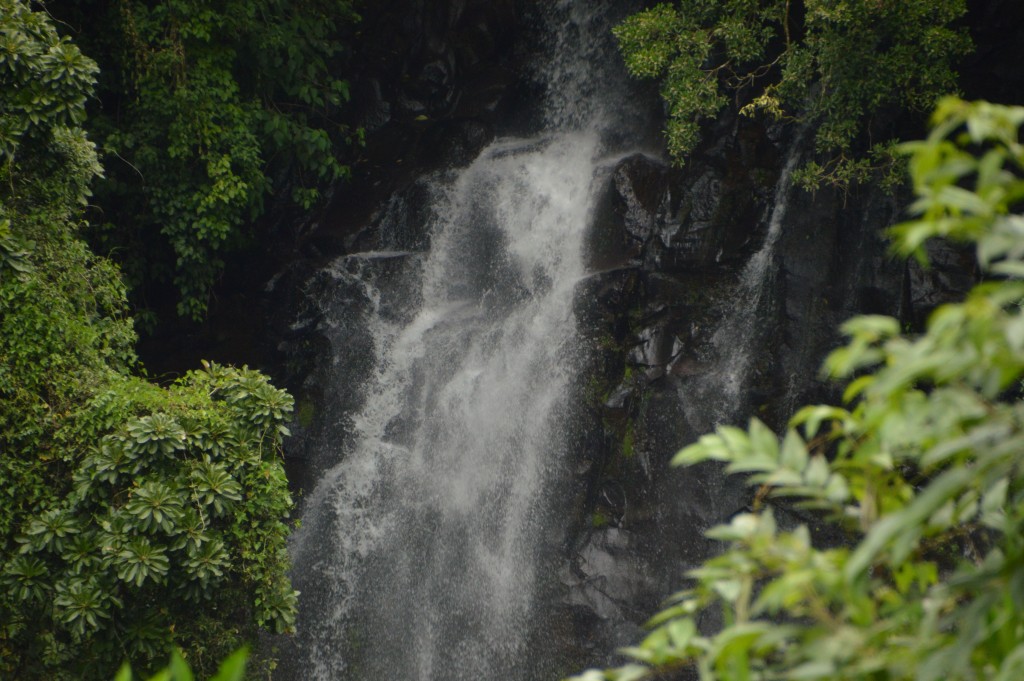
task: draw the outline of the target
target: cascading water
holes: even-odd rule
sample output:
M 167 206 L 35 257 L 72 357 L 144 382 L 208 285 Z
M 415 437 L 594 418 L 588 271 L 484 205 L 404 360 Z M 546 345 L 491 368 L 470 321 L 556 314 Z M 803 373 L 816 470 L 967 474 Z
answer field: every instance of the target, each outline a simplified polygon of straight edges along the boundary
M 363 407 L 353 418 L 341 462 L 327 471 L 305 502 L 303 526 L 293 542 L 295 582 L 302 591 L 300 630 L 294 649 L 287 652 L 281 678 L 372 681 L 500 678 L 533 680 L 544 666 L 530 643 L 542 634 L 542 567 L 562 534 L 553 510 L 554 487 L 564 472 L 571 408 L 566 395 L 579 369 L 573 297 L 584 271 L 583 244 L 603 170 L 619 156 L 606 140 L 626 126 L 608 109 L 618 98 L 602 64 L 609 62 L 611 0 L 551 3 L 546 12 L 553 25 L 540 72 L 549 87 L 544 130 L 532 139 L 498 139 L 465 169 L 430 178 L 430 248 L 422 253 L 380 251 L 343 257 L 327 273 L 360 293 L 370 309 L 364 318 L 377 364 L 363 390 Z M 374 272 L 381 261 L 401 261 L 398 286 L 381 286 Z
M 702 387 L 703 397 L 715 403 L 715 411 L 718 419 L 727 420 L 735 418 L 744 408 L 740 403 L 754 357 L 759 350 L 757 346 L 757 333 L 768 326 L 764 323 L 766 295 L 772 288 L 777 272 L 775 260 L 776 248 L 787 212 L 792 185 L 791 176 L 799 160 L 802 149 L 803 133 L 799 132 L 789 146 L 789 152 L 777 182 L 768 223 L 768 229 L 761 247 L 750 257 L 742 271 L 732 301 L 732 309 L 724 316 L 721 324 L 711 337 L 712 344 L 719 355 L 717 370 L 708 374 L 708 379 Z
M 780 293 L 781 260 L 790 203 L 795 191 L 791 175 L 803 154 L 803 131 L 799 129 L 786 145 L 786 157 L 763 216 L 766 226 L 763 239 L 726 287 L 713 291 L 701 302 L 716 312 L 698 344 L 701 371 L 674 384 L 676 411 L 671 415 L 687 425 L 688 431 L 676 431 L 679 440 L 657 443 L 664 448 L 686 444 L 722 425 L 743 425 L 750 416 L 758 414 L 759 389 L 772 379 L 771 368 L 777 351 L 778 323 L 785 297 Z M 679 574 L 696 567 L 721 548 L 702 534 L 749 506 L 750 490 L 741 476 L 726 476 L 721 464 L 710 462 L 698 466 L 677 470 L 654 481 L 653 487 L 659 521 L 652 541 L 660 553 L 651 572 L 661 574 L 665 592 L 679 587 Z M 721 625 L 716 612 L 703 613 L 703 624 L 711 629 Z

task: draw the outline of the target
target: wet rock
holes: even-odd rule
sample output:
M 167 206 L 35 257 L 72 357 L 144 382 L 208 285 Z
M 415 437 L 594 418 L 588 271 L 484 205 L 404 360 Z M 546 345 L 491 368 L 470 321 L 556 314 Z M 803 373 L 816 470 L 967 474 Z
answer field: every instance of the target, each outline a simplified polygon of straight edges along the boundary
M 651 369 L 658 368 L 664 369 L 672 359 L 673 336 L 667 329 L 665 323 L 661 323 L 640 330 L 636 335 L 636 343 L 628 355 L 627 361 L 635 365 L 646 367 Z
M 668 187 L 668 167 L 664 164 L 642 155 L 638 154 L 625 159 L 618 164 L 613 175 L 613 183 L 624 228 L 629 236 L 642 244 L 647 243 L 654 233 L 658 232 L 665 219 L 665 200 Z
M 628 531 L 616 528 L 605 528 L 592 531 L 586 542 L 573 559 L 571 571 L 562 577 L 568 592 L 565 601 L 568 605 L 585 607 L 602 619 L 635 619 L 638 614 L 635 604 L 650 592 L 652 587 L 647 576 L 650 572 L 636 549 L 636 538 Z
M 354 181 L 335 187 L 324 217 L 305 236 L 305 245 L 331 257 L 346 251 L 356 231 L 363 230 L 377 206 L 426 171 L 467 164 L 493 137 L 496 124 L 507 125 L 508 111 L 522 105 L 517 100 L 526 79 L 513 46 L 522 26 L 522 8 L 516 0 L 454 0 L 446 3 L 423 0 L 391 0 L 368 5 L 362 12 L 356 49 L 350 60 L 350 81 L 354 99 L 348 124 L 366 131 L 366 144 L 353 164 Z
M 459 167 L 467 165 L 475 159 L 483 148 L 494 139 L 493 127 L 482 120 L 467 119 L 463 120 L 444 121 L 432 126 L 424 133 L 423 140 L 424 154 L 436 160 L 440 165 L 448 167 Z
M 763 224 L 769 196 L 765 182 L 771 171 L 759 165 L 752 167 L 743 166 L 744 156 L 757 157 L 752 150 L 757 144 L 723 144 L 709 163 L 695 164 L 683 171 L 670 168 L 666 163 L 642 154 L 635 154 L 620 161 L 611 174 L 595 228 L 596 234 L 591 249 L 598 267 L 620 261 L 638 261 L 647 272 L 674 273 L 715 270 L 748 256 L 755 236 Z
M 473 97 L 474 87 L 466 87 L 485 72 L 499 67 L 509 52 L 520 19 L 515 2 L 508 0 L 489 1 L 473 0 L 458 2 L 436 3 L 423 0 L 394 0 L 389 3 L 379 3 L 366 9 L 362 23 L 364 52 L 354 64 L 365 69 L 365 75 L 357 76 L 357 82 L 375 80 L 383 84 L 382 98 L 406 118 L 426 116 L 433 120 L 442 120 L 449 116 L 460 99 Z
M 357 106 L 357 116 L 366 132 L 371 134 L 384 126 L 392 120 L 392 104 L 384 99 L 382 95 L 380 81 L 376 78 L 367 78 L 358 84 L 355 99 Z
M 967 292 L 978 280 L 978 271 L 975 255 L 972 248 L 960 246 L 941 240 L 931 240 L 925 245 L 929 265 L 923 266 L 916 261 L 907 262 L 910 291 L 909 295 L 911 308 L 910 321 L 918 328 L 922 328 L 929 314 L 938 306 L 947 303 L 962 300 Z
M 632 384 L 624 383 L 616 387 L 603 404 L 604 408 L 610 413 L 606 415 L 610 417 L 621 416 L 626 416 L 628 403 L 634 392 L 635 388 Z

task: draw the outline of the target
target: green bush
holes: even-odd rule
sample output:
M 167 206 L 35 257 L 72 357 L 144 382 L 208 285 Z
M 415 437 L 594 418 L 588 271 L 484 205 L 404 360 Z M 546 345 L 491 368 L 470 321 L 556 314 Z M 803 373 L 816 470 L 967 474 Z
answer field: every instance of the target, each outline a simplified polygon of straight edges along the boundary
M 849 407 L 811 406 L 797 412 L 782 440 L 755 419 L 747 431 L 727 426 L 678 453 L 675 464 L 711 460 L 726 462 L 728 472 L 745 474 L 758 491 L 754 508 L 708 534 L 727 543 L 726 551 L 689 573 L 693 586 L 674 596 L 669 606 L 652 620 L 653 632 L 639 645 L 624 651 L 642 664 L 582 674 L 580 681 L 641 679 L 684 667 L 695 667 L 703 681 L 802 680 L 1007 680 L 1024 678 L 1024 404 L 1020 401 L 1024 359 L 1024 216 L 1016 212 L 1024 195 L 1024 147 L 1018 142 L 1024 109 L 946 99 L 939 107 L 929 139 L 905 145 L 918 199 L 910 208 L 916 217 L 892 230 L 898 252 L 925 260 L 923 244 L 935 236 L 976 243 L 978 261 L 987 278 L 961 303 L 942 306 L 933 313 L 924 334 L 901 336 L 898 320 L 877 316 L 854 318 L 843 327 L 851 341 L 827 358 L 827 373 L 850 381 L 844 395 Z M 783 528 L 772 509 L 777 503 L 796 504 L 829 518 L 848 533 L 850 542 L 827 546 L 806 526 Z M 722 610 L 725 625 L 718 631 L 701 630 L 699 614 L 713 608 Z
M 208 365 L 165 390 L 129 377 L 113 381 L 61 424 L 60 466 L 39 466 L 37 507 L 12 519 L 20 531 L 9 544 L 0 578 L 9 597 L 0 601 L 12 647 L 4 659 L 22 665 L 18 678 L 54 678 L 54 671 L 34 667 L 41 659 L 99 673 L 125 657 L 147 665 L 174 644 L 185 647 L 201 670 L 262 628 L 281 633 L 292 629 L 297 598 L 287 579 L 286 526 L 282 521 L 292 506 L 277 449 L 292 399 L 255 372 Z

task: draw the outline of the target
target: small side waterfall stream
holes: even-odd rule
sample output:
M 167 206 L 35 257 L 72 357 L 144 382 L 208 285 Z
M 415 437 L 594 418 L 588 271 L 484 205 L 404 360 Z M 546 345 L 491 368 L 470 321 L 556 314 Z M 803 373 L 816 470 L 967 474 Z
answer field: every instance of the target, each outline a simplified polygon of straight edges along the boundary
M 496 140 L 467 168 L 429 179 L 430 248 L 422 253 L 393 252 L 385 242 L 379 252 L 349 255 L 336 262 L 329 274 L 361 290 L 371 309 L 365 318 L 375 359 L 361 411 L 352 417 L 351 444 L 306 499 L 303 526 L 293 541 L 294 580 L 303 593 L 298 641 L 286 657 L 281 677 L 319 681 L 461 680 L 491 678 L 532 680 L 543 665 L 528 644 L 542 634 L 541 566 L 563 531 L 553 517 L 553 487 L 563 474 L 571 406 L 565 395 L 578 373 L 573 294 L 584 273 L 583 244 L 603 169 L 620 156 L 604 140 L 625 125 L 606 109 L 618 100 L 601 65 L 608 61 L 610 0 L 551 3 L 550 53 L 538 68 L 549 89 L 544 128 L 535 138 Z M 382 291 L 372 273 L 381 260 L 401 261 L 401 285 Z
M 789 145 L 789 152 L 777 181 L 766 233 L 762 245 L 749 259 L 740 274 L 739 282 L 733 295 L 732 310 L 724 316 L 721 324 L 712 336 L 712 344 L 719 354 L 718 369 L 708 375 L 710 379 L 702 388 L 706 396 L 712 396 L 719 401 L 715 408 L 722 419 L 734 419 L 742 409 L 740 402 L 751 368 L 751 364 L 758 351 L 755 347 L 759 328 L 763 325 L 765 314 L 764 305 L 769 302 L 765 297 L 772 289 L 777 273 L 775 258 L 793 187 L 791 176 L 801 156 L 803 136 L 802 130 Z

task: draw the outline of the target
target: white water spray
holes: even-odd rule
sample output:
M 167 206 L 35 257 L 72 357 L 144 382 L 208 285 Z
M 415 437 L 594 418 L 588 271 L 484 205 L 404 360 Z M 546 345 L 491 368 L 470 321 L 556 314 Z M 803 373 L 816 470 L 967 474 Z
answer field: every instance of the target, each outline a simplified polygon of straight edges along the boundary
M 539 574 L 551 519 L 550 495 L 565 461 L 568 389 L 576 376 L 577 334 L 572 305 L 576 285 L 584 275 L 583 243 L 609 151 L 601 139 L 614 122 L 599 97 L 614 101 L 592 49 L 609 50 L 608 27 L 599 23 L 610 2 L 559 2 L 552 7 L 564 20 L 552 43 L 556 52 L 542 69 L 553 93 L 546 110 L 547 129 L 536 138 L 497 140 L 466 169 L 434 180 L 430 251 L 425 255 L 380 250 L 359 255 L 365 263 L 402 257 L 409 261 L 402 314 L 383 314 L 382 295 L 348 256 L 334 265 L 335 276 L 357 278 L 376 312 L 366 318 L 377 362 L 361 412 L 353 416 L 352 446 L 313 490 L 292 549 L 297 581 L 305 592 L 298 654 L 304 680 L 451 681 L 486 678 L 529 679 L 535 662 L 527 648 L 536 628 Z
M 746 390 L 753 360 L 762 349 L 754 347 L 757 329 L 764 311 L 762 307 L 776 277 L 775 255 L 784 220 L 787 214 L 790 194 L 793 187 L 792 173 L 800 159 L 803 135 L 801 130 L 789 146 L 789 154 L 777 181 L 766 235 L 761 247 L 752 255 L 741 272 L 738 285 L 732 297 L 732 308 L 712 337 L 712 345 L 719 354 L 718 369 L 710 374 L 704 390 L 718 395 L 716 412 L 724 419 L 732 419 L 739 408 L 739 400 Z

